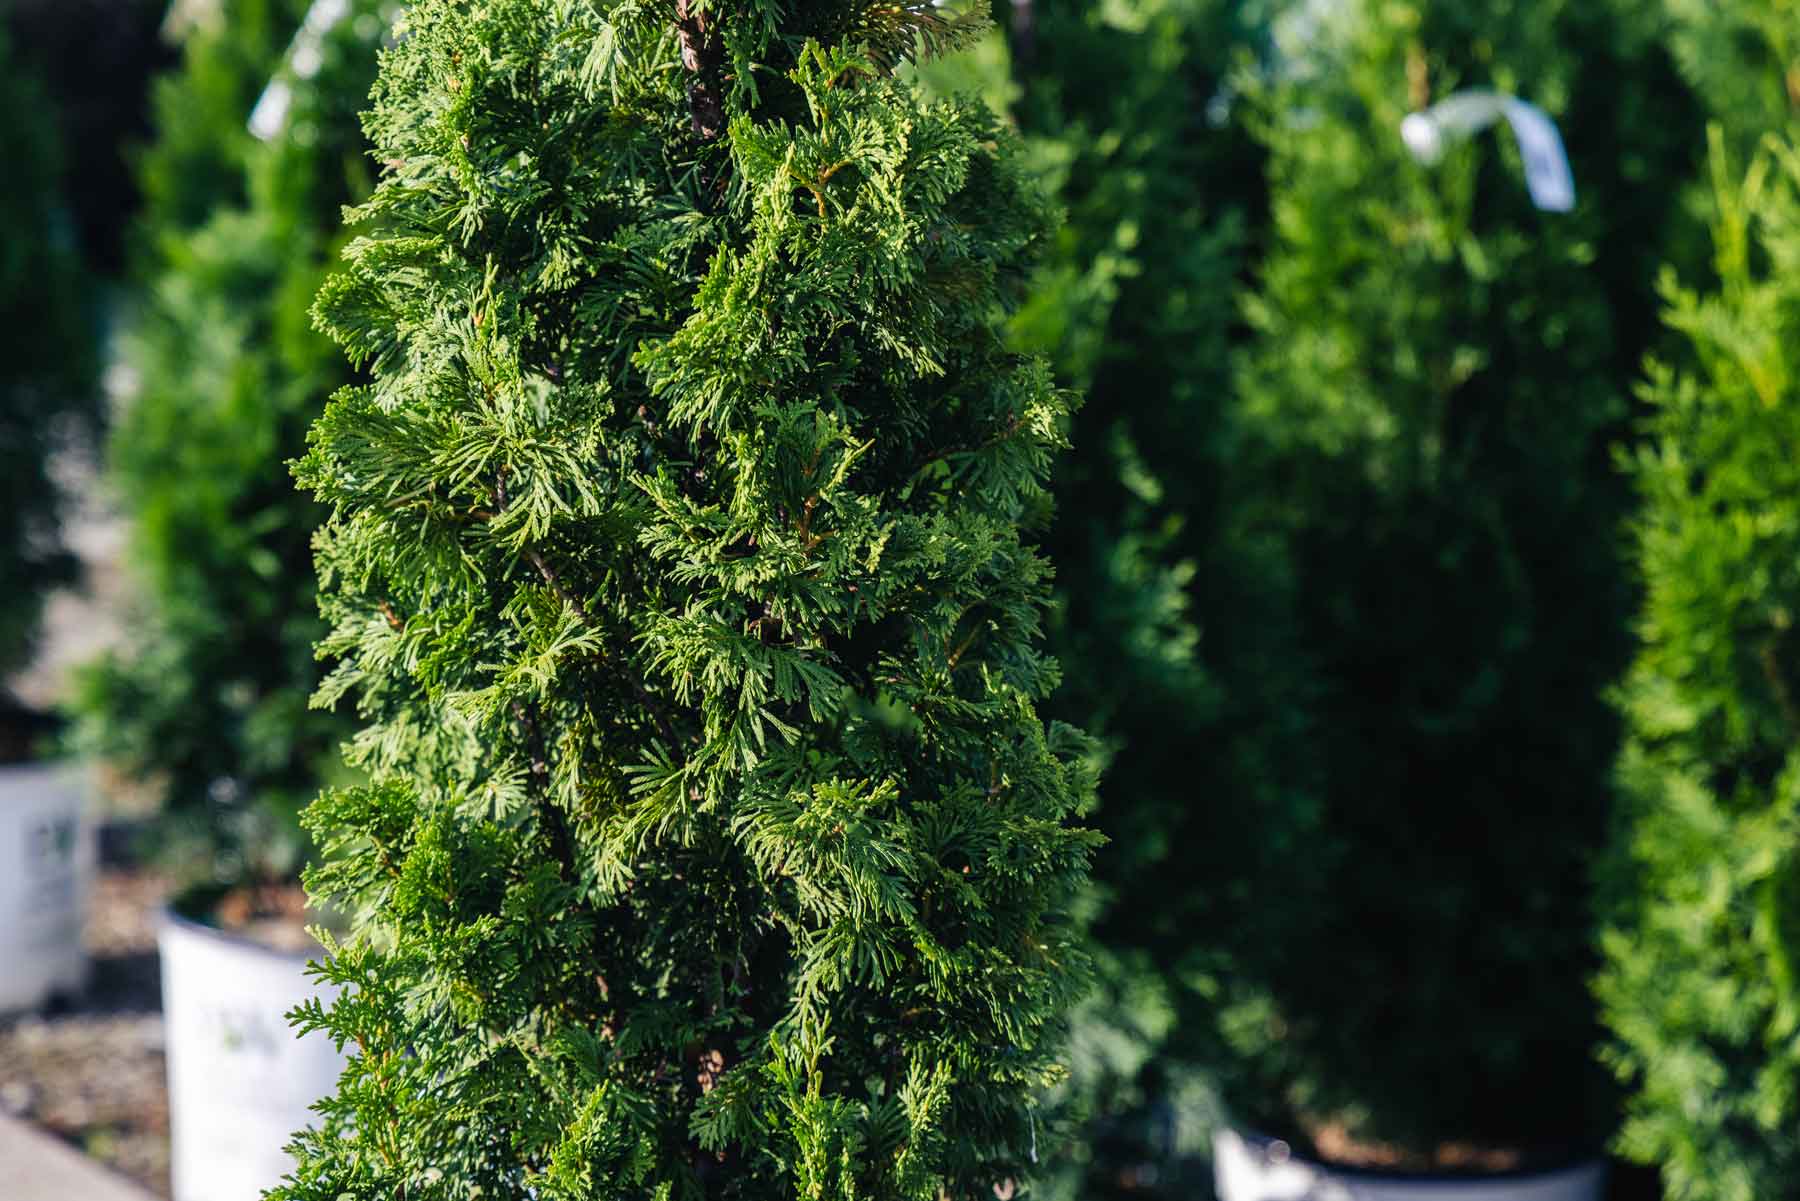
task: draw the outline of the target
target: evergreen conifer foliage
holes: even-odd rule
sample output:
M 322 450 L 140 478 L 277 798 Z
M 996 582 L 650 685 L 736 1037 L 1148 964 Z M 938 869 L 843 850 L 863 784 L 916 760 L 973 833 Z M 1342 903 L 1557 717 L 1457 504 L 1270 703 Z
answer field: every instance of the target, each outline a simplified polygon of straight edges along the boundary
M 1615 546 L 1630 494 L 1611 468 L 1609 442 L 1626 429 L 1631 380 L 1656 324 L 1641 238 L 1671 223 L 1673 187 L 1648 192 L 1635 177 L 1680 178 L 1680 132 L 1692 122 L 1648 18 L 1629 5 L 1551 3 L 1345 3 L 1319 31 L 1319 69 L 1276 81 L 1261 99 L 1270 154 L 1273 242 L 1247 310 L 1258 336 L 1240 374 L 1242 431 L 1264 523 L 1285 539 L 1297 589 L 1296 635 L 1305 663 L 1317 793 L 1296 795 L 1272 835 L 1302 839 L 1325 906 L 1268 898 L 1286 932 L 1238 966 L 1265 994 L 1221 1009 L 1221 1030 L 1236 1049 L 1245 1116 L 1433 1148 L 1444 1138 L 1541 1145 L 1606 1134 L 1609 1099 L 1590 1059 L 1599 1028 L 1585 983 L 1593 968 L 1591 871 L 1610 819 L 1609 777 L 1618 728 L 1602 694 L 1627 659 L 1631 587 Z M 1538 102 L 1561 121 L 1583 201 L 1573 215 L 1540 214 L 1529 204 L 1515 146 L 1503 130 L 1459 146 L 1429 170 L 1412 161 L 1396 132 L 1407 113 L 1462 87 L 1494 87 Z
M 1050 639 L 1066 677 L 1053 703 L 1062 715 L 1085 715 L 1108 740 L 1109 805 L 1096 818 L 1112 841 L 1096 860 L 1096 875 L 1112 896 L 1100 933 L 1109 946 L 1145 949 L 1174 976 L 1192 973 L 1195 929 L 1252 925 L 1246 912 L 1213 909 L 1255 878 L 1244 860 L 1262 851 L 1233 836 L 1251 810 L 1296 787 L 1287 775 L 1295 709 L 1275 683 L 1292 672 L 1293 648 L 1282 646 L 1280 565 L 1261 559 L 1240 528 L 1242 505 L 1229 482 L 1234 448 L 1231 363 L 1245 329 L 1236 308 L 1254 223 L 1265 206 L 1261 152 L 1242 123 L 1219 112 L 1235 59 L 1257 40 L 1237 4 L 1142 0 L 1107 6 L 1040 0 L 1032 6 L 1030 56 L 1020 64 L 1019 122 L 1070 214 L 1015 326 L 1017 343 L 1050 355 L 1061 380 L 1089 397 L 1072 422 L 1074 451 L 1055 479 L 1056 513 L 1043 544 L 1058 565 L 1058 614 Z
M 1237 305 L 1267 217 L 1263 153 L 1244 121 L 1250 105 L 1232 100 L 1234 72 L 1269 36 L 1250 5 L 1219 0 L 1034 0 L 1027 21 L 1007 3 L 1019 121 L 1032 160 L 1068 213 L 1013 325 L 1015 345 L 1045 353 L 1062 382 L 1087 396 L 1071 423 L 1072 453 L 1053 478 L 1055 512 L 1039 536 L 1058 569 L 1049 644 L 1065 671 L 1050 712 L 1084 723 L 1103 742 L 1107 798 L 1092 820 L 1110 841 L 1095 857 L 1092 932 L 1101 947 L 1098 989 L 1078 1017 L 1072 1039 L 1073 1103 L 1096 1112 L 1071 1158 L 1084 1158 L 1079 1198 L 1185 1196 L 1202 1187 L 1176 1163 L 1174 1097 L 1202 1099 L 1192 1073 L 1166 1073 L 1170 1064 L 1220 1066 L 1215 1011 L 1242 978 L 1241 957 L 1279 949 L 1282 929 L 1265 921 L 1291 907 L 1329 906 L 1299 832 L 1245 837 L 1288 826 L 1295 798 L 1309 791 L 1301 662 L 1286 615 L 1293 610 L 1278 546 L 1245 527 L 1251 494 L 1237 481 L 1233 359 L 1247 332 Z
M 157 781 L 166 797 L 165 841 L 172 849 L 200 851 L 199 873 L 230 885 L 253 873 L 297 872 L 301 841 L 292 821 L 334 765 L 349 715 L 308 711 L 307 700 L 323 674 L 311 649 L 323 633 L 309 570 L 311 536 L 324 510 L 296 488 L 285 464 L 305 451 L 305 433 L 331 393 L 354 378 L 335 344 L 311 325 L 310 304 L 343 242 L 341 208 L 368 195 L 373 183 L 358 119 L 386 24 L 377 0 L 355 0 L 319 44 L 316 70 L 300 79 L 281 55 L 300 16 L 257 0 L 229 0 L 215 24 L 190 33 L 182 72 L 156 90 L 164 137 L 148 157 L 144 299 L 122 351 L 138 382 L 109 439 L 108 472 L 132 525 L 131 560 L 144 598 L 131 641 L 86 673 L 79 701 L 85 746 L 140 778 Z M 284 127 L 266 142 L 244 128 L 257 94 L 273 75 L 293 88 Z
M 8 166 L 8 183 L 0 192 L 0 322 L 7 331 L 8 349 L 0 366 L 0 677 L 19 667 L 30 653 L 46 595 L 53 586 L 71 580 L 75 564 L 60 539 L 60 492 L 49 471 L 54 449 L 94 413 L 96 384 L 90 315 L 83 310 L 82 272 L 71 215 L 64 204 L 55 126 L 42 89 L 14 58 L 6 34 L 0 29 L 0 110 L 9 115 L 0 124 L 0 152 Z
M 209 0 L 171 7 L 168 32 L 181 38 L 180 66 L 154 80 L 150 92 L 154 137 L 139 157 L 138 170 L 143 206 L 140 222 L 148 268 L 159 266 L 160 243 L 178 231 L 200 227 L 219 210 L 245 207 L 250 200 L 250 162 L 258 156 L 258 141 L 246 124 L 261 91 L 281 69 L 283 55 L 303 17 L 308 0 Z M 366 94 L 366 88 L 343 97 L 353 104 Z
M 887 64 L 963 33 L 925 4 L 678 4 L 421 0 L 384 59 L 367 125 L 386 169 L 319 315 L 373 379 L 331 401 L 297 475 L 333 512 L 317 543 L 334 668 L 321 698 L 354 693 L 366 721 L 353 753 L 374 783 L 324 795 L 308 816 L 329 850 L 308 881 L 318 895 L 360 908 L 359 928 L 318 970 L 349 991 L 300 1015 L 354 1052 L 319 1130 L 301 1135 L 287 1201 L 352 1197 L 987 1197 L 1018 1187 L 1049 1143 L 1033 1109 L 1083 964 L 1063 914 L 1094 839 L 1068 821 L 1091 793 L 1080 735 L 1034 716 L 1056 673 L 1037 645 L 1048 567 L 1018 536 L 1020 515 L 1039 502 L 1067 404 L 1042 365 L 1005 350 L 998 330 L 1046 224 L 1001 123 L 973 102 L 922 103 Z
M 1749 157 L 1766 133 L 1785 128 L 1800 107 L 1800 29 L 1790 5 L 1775 0 L 1669 0 L 1669 44 L 1684 76 L 1705 104 L 1710 118 L 1718 123 L 1729 151 L 1741 161 Z
M 1642 645 L 1620 694 L 1629 737 L 1618 771 L 1626 796 L 1630 894 L 1605 937 L 1606 966 L 1597 987 L 1613 1037 L 1607 1056 L 1632 1094 L 1620 1145 L 1630 1157 L 1661 1166 L 1667 1196 L 1692 1201 L 1742 1201 L 1791 1195 L 1800 1164 L 1800 983 L 1793 968 L 1800 939 L 1800 714 L 1795 703 L 1794 615 L 1800 604 L 1800 513 L 1795 503 L 1800 402 L 1795 390 L 1795 281 L 1800 270 L 1800 152 L 1789 138 L 1770 143 L 1740 180 L 1727 165 L 1726 134 L 1715 132 L 1716 287 L 1701 293 L 1667 277 L 1668 322 L 1689 341 L 1691 367 L 1653 366 L 1647 387 L 1649 440 L 1630 462 L 1645 502 L 1635 528 L 1647 595 L 1641 621 Z

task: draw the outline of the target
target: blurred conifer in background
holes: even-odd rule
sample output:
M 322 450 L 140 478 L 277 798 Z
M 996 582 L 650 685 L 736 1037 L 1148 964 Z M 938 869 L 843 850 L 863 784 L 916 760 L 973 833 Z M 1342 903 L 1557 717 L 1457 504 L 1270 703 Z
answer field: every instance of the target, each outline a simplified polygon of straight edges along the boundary
M 85 745 L 164 793 L 171 847 L 200 851 L 197 873 L 227 882 L 250 871 L 296 871 L 302 844 L 292 818 L 335 766 L 347 719 L 307 707 L 321 674 L 311 648 L 324 631 L 313 596 L 309 541 L 324 512 L 295 488 L 286 465 L 305 451 L 305 431 L 331 392 L 354 378 L 334 346 L 311 326 L 310 302 L 347 235 L 340 232 L 342 206 L 366 196 L 374 177 L 358 124 L 387 20 L 382 3 L 354 0 L 297 64 L 288 51 L 307 6 L 287 0 L 222 0 L 189 15 L 181 70 L 155 87 L 158 142 L 144 155 L 142 298 L 121 350 L 135 385 L 108 444 L 108 476 L 131 525 L 130 560 L 145 597 L 126 644 L 87 674 L 79 701 Z M 246 128 L 253 107 L 268 85 L 291 91 L 283 118 L 266 141 Z
M 31 70 L 18 59 L 5 28 L 0 30 L 0 160 L 6 164 L 7 182 L 0 190 L 0 328 L 6 331 L 7 352 L 0 358 L 0 677 L 23 665 L 34 649 L 45 597 L 52 587 L 74 581 L 76 564 L 62 543 L 61 526 L 66 499 L 50 468 L 55 450 L 87 432 L 98 415 L 97 331 L 100 315 L 88 294 L 91 285 L 80 253 L 74 217 L 65 196 L 66 179 L 54 108 Z M 4 689 L 0 689 L 0 759 L 29 752 L 29 731 Z
M 1257 337 L 1239 377 L 1247 488 L 1291 557 L 1311 725 L 1296 753 L 1313 761 L 1319 790 L 1293 798 L 1293 816 L 1247 838 L 1295 833 L 1325 903 L 1259 894 L 1280 934 L 1236 958 L 1237 984 L 1263 988 L 1261 999 L 1224 1008 L 1239 1115 L 1272 1128 L 1396 1141 L 1426 1154 L 1446 1139 L 1544 1146 L 1605 1136 L 1612 1109 L 1594 1063 L 1592 867 L 1610 822 L 1617 721 L 1602 695 L 1627 658 L 1634 589 L 1619 545 L 1631 491 L 1612 466 L 1611 442 L 1629 431 L 1632 384 L 1656 332 L 1650 283 L 1657 252 L 1681 227 L 1676 199 L 1699 137 L 1694 106 L 1666 60 L 1660 15 L 1630 3 L 1342 3 L 1318 25 L 1307 65 L 1273 78 L 1256 98 L 1270 163 L 1274 240 L 1247 308 Z M 1492 87 L 1538 103 L 1561 122 L 1581 200 L 1571 215 L 1533 210 L 1515 144 L 1502 126 L 1423 168 L 1396 135 L 1405 114 L 1468 87 Z
M 1051 708 L 1102 737 L 1107 788 L 1095 822 L 1110 840 L 1096 858 L 1092 919 L 1103 985 L 1076 1025 L 1076 1110 L 1089 1110 L 1080 1183 L 1064 1182 L 1080 1196 L 1178 1194 L 1197 1186 L 1179 1173 L 1183 1066 L 1221 1060 L 1210 1016 L 1219 999 L 1194 981 L 1220 979 L 1225 927 L 1247 945 L 1259 939 L 1257 896 L 1271 893 L 1297 904 L 1311 878 L 1288 833 L 1253 840 L 1244 833 L 1286 817 L 1307 765 L 1287 749 L 1305 737 L 1283 562 L 1243 524 L 1243 497 L 1231 480 L 1235 449 L 1232 355 L 1247 333 L 1237 305 L 1267 219 L 1263 153 L 1244 124 L 1234 76 L 1266 55 L 1269 31 L 1259 7 L 1212 0 L 1137 0 L 1111 5 L 1035 0 L 1028 13 L 1001 4 L 1016 95 L 1014 110 L 1035 167 L 1067 213 L 1012 332 L 1016 345 L 1051 357 L 1061 382 L 1086 394 L 1069 427 L 1074 450 L 1053 481 L 1055 512 L 1039 533 L 1059 572 L 1050 643 L 1065 672 Z

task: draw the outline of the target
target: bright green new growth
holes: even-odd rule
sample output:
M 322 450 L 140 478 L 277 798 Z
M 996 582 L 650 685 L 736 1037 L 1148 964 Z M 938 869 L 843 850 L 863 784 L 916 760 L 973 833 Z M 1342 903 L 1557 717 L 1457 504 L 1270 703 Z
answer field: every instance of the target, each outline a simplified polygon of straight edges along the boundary
M 386 173 L 361 217 L 373 227 L 319 301 L 322 320 L 374 377 L 330 404 L 298 475 L 334 513 L 317 541 L 335 670 L 320 696 L 355 695 L 367 720 L 353 756 L 377 783 L 324 796 L 309 814 L 329 853 L 308 881 L 321 897 L 360 908 L 359 932 L 320 968 L 350 993 L 301 1015 L 355 1052 L 319 1131 L 301 1135 L 290 1198 L 988 1198 L 1009 1193 L 1050 1145 L 1034 1109 L 1082 963 L 1063 914 L 1094 839 L 1065 823 L 1091 793 L 1079 735 L 1033 715 L 1056 673 L 1036 648 L 1048 571 L 1016 529 L 1040 497 L 1066 405 L 1040 364 L 1005 351 L 997 332 L 1046 224 L 1042 203 L 1021 180 L 1010 134 L 979 104 L 922 102 L 883 67 L 926 40 L 956 39 L 929 4 L 676 5 L 498 0 L 472 12 L 448 0 L 421 0 L 384 61 L 368 126 Z
M 182 72 L 157 88 L 160 141 L 146 157 L 145 297 L 123 349 L 138 384 L 110 439 L 108 473 L 132 524 L 131 560 L 144 595 L 130 642 L 86 674 L 79 702 L 84 744 L 165 792 L 167 850 L 199 852 L 198 875 L 228 885 L 251 873 L 297 873 L 301 842 L 292 820 L 337 758 L 337 743 L 349 734 L 346 715 L 307 711 L 307 700 L 322 675 L 311 648 L 323 634 L 309 571 L 311 533 L 324 517 L 320 506 L 296 490 L 284 465 L 305 450 L 305 432 L 331 393 L 353 378 L 335 344 L 311 326 L 310 304 L 342 244 L 341 206 L 367 196 L 373 184 L 357 121 L 384 26 L 376 0 L 355 0 L 319 44 L 317 69 L 303 79 L 283 57 L 306 5 L 230 0 L 211 24 L 189 32 Z M 265 143 L 244 127 L 257 96 L 272 76 L 293 90 L 282 128 Z
M 1648 590 L 1641 628 L 1644 643 L 1621 694 L 1630 737 L 1619 771 L 1628 801 L 1631 897 L 1604 940 L 1608 965 L 1597 986 L 1613 1036 L 1608 1058 L 1632 1092 L 1620 1147 L 1632 1158 L 1661 1165 L 1667 1197 L 1691 1201 L 1749 1201 L 1789 1195 L 1800 1170 L 1800 987 L 1794 964 L 1800 941 L 1800 708 L 1796 707 L 1794 623 L 1800 608 L 1800 409 L 1794 390 L 1800 260 L 1800 153 L 1790 141 L 1769 142 L 1740 184 L 1727 166 L 1724 135 L 1714 131 L 1716 290 L 1702 294 L 1665 277 L 1668 322 L 1691 343 L 1692 368 L 1653 367 L 1645 398 L 1653 405 L 1649 442 L 1631 461 L 1645 504 L 1637 526 L 1639 555 Z
M 1796 23 L 1793 5 L 1785 0 L 1666 0 L 1670 19 L 1669 44 L 1683 74 L 1720 127 L 1727 149 L 1741 160 L 1747 159 L 1767 132 L 1784 128 L 1794 115 L 1800 95 L 1800 23 Z
M 82 304 L 82 273 L 67 210 L 63 204 L 54 129 L 42 92 L 15 61 L 3 32 L 0 33 L 0 145 L 0 161 L 7 163 L 7 182 L 0 190 L 0 328 L 7 330 L 8 350 L 0 370 L 0 677 L 18 667 L 31 652 L 46 594 L 54 585 L 70 580 L 75 566 L 59 537 L 59 490 L 49 474 L 51 452 L 93 414 L 95 389 L 92 336 Z M 0 756 L 15 748 L 0 745 Z

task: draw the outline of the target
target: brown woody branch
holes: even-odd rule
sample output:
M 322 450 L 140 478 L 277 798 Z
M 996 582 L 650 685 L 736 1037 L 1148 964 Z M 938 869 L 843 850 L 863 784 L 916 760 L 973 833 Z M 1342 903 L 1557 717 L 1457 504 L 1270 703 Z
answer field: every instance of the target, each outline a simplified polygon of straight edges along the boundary
M 526 548 L 525 555 L 560 600 L 577 614 L 586 626 L 593 627 L 598 626 L 583 601 L 566 588 L 560 577 L 535 548 Z
M 1033 0 L 1012 0 L 1012 29 L 1013 37 L 1012 52 L 1021 66 L 1028 67 L 1035 62 L 1037 45 L 1037 24 Z
M 700 9 L 700 0 L 676 0 L 676 27 L 680 40 L 682 64 L 694 76 L 687 88 L 692 128 L 700 136 L 708 141 L 717 139 L 725 130 L 725 112 L 721 80 L 725 49 L 708 14 Z
M 1800 732 L 1800 706 L 1796 706 L 1795 699 L 1782 670 L 1779 655 L 1780 633 L 1763 641 L 1759 654 L 1759 658 L 1765 678 L 1782 717 L 1791 731 Z

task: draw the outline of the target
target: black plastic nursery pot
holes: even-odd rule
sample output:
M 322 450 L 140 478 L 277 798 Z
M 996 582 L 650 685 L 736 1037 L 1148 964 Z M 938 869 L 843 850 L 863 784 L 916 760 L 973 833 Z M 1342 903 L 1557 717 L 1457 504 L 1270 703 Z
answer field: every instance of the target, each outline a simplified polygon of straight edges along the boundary
M 1215 1181 L 1218 1201 L 1602 1201 L 1607 1188 L 1608 1164 L 1599 1154 L 1573 1156 L 1562 1161 L 1509 1171 L 1407 1172 L 1327 1164 L 1299 1154 L 1283 1140 L 1223 1127 L 1213 1138 Z
M 195 919 L 208 908 L 191 897 L 163 911 L 158 928 L 170 1101 L 172 1187 L 175 1201 L 244 1201 L 279 1183 L 294 1165 L 284 1148 L 293 1132 L 312 1122 L 311 1104 L 334 1090 L 344 1059 L 327 1037 L 316 1034 L 301 1038 L 288 1024 L 286 1014 L 306 999 L 325 994 L 305 973 L 311 952 L 274 948 L 255 939 Z

